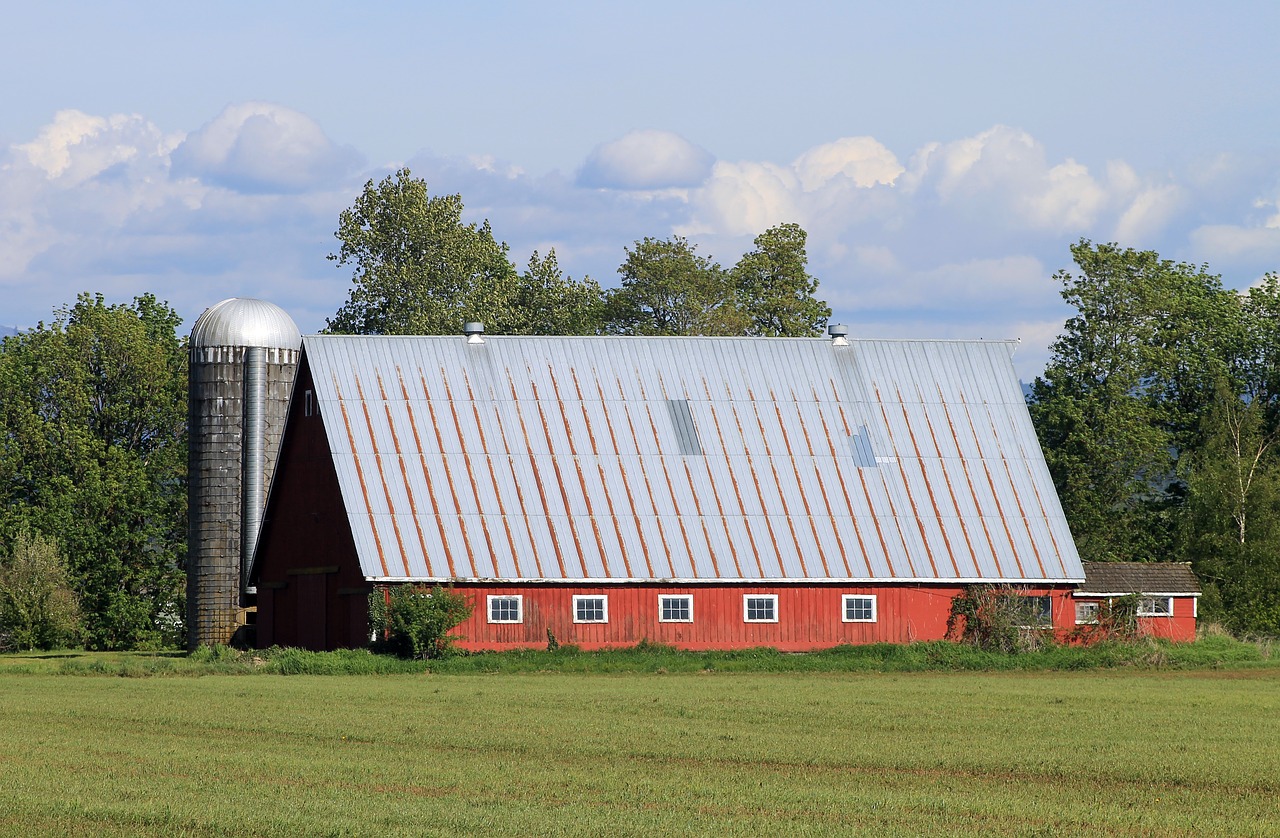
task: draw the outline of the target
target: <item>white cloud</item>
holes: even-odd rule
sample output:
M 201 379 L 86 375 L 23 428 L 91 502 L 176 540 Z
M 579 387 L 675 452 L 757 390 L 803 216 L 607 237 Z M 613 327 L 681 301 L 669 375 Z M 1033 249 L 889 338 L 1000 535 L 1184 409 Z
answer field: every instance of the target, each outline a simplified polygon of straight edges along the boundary
M 813 191 L 838 178 L 847 178 L 856 186 L 865 188 L 880 184 L 891 184 L 905 171 L 894 154 L 872 137 L 851 137 L 818 146 L 802 154 L 792 165 L 804 191 Z
M 351 171 L 359 160 L 354 151 L 335 146 L 314 121 L 298 111 L 270 103 L 249 102 L 229 106 L 214 119 L 189 136 L 173 153 L 175 172 L 246 192 L 298 192 L 332 182 Z
M 710 153 L 673 132 L 649 129 L 634 131 L 617 140 L 597 146 L 591 153 L 578 174 L 578 183 L 583 186 L 627 190 L 649 190 L 698 185 L 707 177 L 714 159 Z

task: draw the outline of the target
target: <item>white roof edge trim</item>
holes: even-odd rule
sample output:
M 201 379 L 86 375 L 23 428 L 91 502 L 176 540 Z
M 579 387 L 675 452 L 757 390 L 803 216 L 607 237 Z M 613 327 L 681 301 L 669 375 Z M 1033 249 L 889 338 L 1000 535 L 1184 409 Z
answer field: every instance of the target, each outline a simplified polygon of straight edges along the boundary
M 1180 592 L 1158 591 L 1123 591 L 1103 592 L 1081 591 L 1072 592 L 1074 597 L 1120 597 L 1132 595 L 1145 596 L 1156 596 L 1189 597 L 1197 598 L 1201 596 L 1202 592 L 1190 592 L 1184 591 Z
M 660 585 L 667 584 L 680 584 L 710 586 L 721 585 L 774 585 L 778 586 L 817 585 L 967 585 L 974 584 L 1024 586 L 1033 587 L 1049 585 L 1079 585 L 1083 580 L 1074 579 L 1046 579 L 1020 580 L 977 578 L 951 579 L 925 578 L 811 578 L 807 579 L 777 578 L 586 578 L 546 579 L 459 577 L 455 578 L 385 576 L 381 577 L 364 577 L 367 582 L 379 583 L 386 582 L 406 583 L 548 585 L 588 585 L 609 586 L 627 584 Z

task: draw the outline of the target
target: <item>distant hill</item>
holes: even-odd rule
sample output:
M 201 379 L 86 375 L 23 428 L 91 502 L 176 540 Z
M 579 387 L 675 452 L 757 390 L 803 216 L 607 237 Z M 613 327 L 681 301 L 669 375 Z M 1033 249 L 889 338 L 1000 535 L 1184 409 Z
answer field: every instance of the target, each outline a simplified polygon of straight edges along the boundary
M 19 329 L 12 327 L 0 325 L 0 338 L 19 334 Z

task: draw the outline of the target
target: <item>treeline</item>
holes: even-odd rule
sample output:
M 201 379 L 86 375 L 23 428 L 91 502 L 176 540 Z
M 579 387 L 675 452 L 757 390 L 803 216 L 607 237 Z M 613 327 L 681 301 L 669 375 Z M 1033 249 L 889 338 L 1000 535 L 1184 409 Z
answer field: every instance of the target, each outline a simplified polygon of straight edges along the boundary
M 1243 294 L 1223 287 L 1220 277 L 1203 267 L 1163 260 L 1157 254 L 1082 241 L 1070 248 L 1077 270 L 1057 273 L 1063 298 L 1074 309 L 1029 400 L 1030 411 L 1079 549 L 1085 560 L 1190 561 L 1206 590 L 1199 609 L 1202 619 L 1218 620 L 1237 632 L 1280 635 L 1280 397 L 1280 281 L 1273 273 Z

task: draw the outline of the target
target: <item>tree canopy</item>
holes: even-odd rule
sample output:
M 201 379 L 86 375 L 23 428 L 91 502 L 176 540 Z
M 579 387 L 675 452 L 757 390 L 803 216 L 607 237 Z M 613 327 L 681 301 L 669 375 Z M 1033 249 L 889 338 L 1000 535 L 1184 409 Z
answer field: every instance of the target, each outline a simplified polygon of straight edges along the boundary
M 53 322 L 5 339 L 0 354 L 0 539 L 11 545 L 25 532 L 57 541 L 83 614 L 83 637 L 92 648 L 122 648 L 180 637 L 186 526 L 186 351 L 175 331 L 181 320 L 173 310 L 150 295 L 138 296 L 131 305 L 107 305 L 102 297 L 83 294 L 72 307 L 59 309 Z

